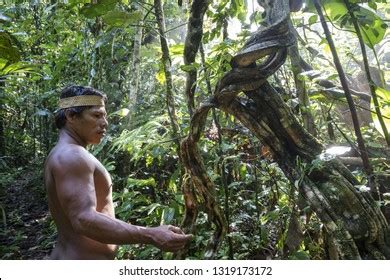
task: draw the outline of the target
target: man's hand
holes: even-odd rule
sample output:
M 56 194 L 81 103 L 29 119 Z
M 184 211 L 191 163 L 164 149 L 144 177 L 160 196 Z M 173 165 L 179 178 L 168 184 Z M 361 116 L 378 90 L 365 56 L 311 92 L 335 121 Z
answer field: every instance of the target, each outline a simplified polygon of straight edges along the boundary
M 164 251 L 168 251 L 173 252 L 183 249 L 189 240 L 191 240 L 193 236 L 190 234 L 186 234 L 178 227 L 170 225 L 162 225 L 162 226 L 151 228 L 151 237 L 153 241 L 153 245 Z

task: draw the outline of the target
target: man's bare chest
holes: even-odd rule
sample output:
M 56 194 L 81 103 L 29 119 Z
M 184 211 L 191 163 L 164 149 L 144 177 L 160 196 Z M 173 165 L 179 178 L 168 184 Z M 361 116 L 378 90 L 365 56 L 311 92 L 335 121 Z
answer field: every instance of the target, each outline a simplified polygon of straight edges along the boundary
M 100 211 L 107 212 L 105 211 L 111 212 L 112 204 L 112 181 L 110 176 L 108 172 L 101 163 L 97 160 L 96 161 L 96 165 L 94 173 L 94 182 L 96 195 L 97 205 L 97 210 Z

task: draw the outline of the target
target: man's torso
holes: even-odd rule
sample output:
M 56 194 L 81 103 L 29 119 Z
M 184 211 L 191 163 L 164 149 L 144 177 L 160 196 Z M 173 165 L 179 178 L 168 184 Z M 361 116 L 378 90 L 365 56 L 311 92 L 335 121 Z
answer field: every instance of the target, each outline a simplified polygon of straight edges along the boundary
M 51 255 L 51 259 L 113 259 L 115 255 L 116 245 L 104 244 L 82 235 L 76 233 L 73 229 L 71 222 L 64 211 L 58 198 L 57 191 L 57 187 L 54 178 L 53 167 L 58 161 L 59 157 L 66 153 L 71 154 L 76 148 L 78 153 L 82 155 L 88 162 L 92 163 L 94 169 L 93 176 L 96 198 L 96 211 L 114 218 L 114 211 L 112 199 L 112 182 L 109 174 L 101 163 L 92 155 L 80 146 L 70 144 L 60 145 L 58 144 L 51 152 L 45 164 L 45 182 L 48 198 L 50 211 L 58 229 L 58 242 Z

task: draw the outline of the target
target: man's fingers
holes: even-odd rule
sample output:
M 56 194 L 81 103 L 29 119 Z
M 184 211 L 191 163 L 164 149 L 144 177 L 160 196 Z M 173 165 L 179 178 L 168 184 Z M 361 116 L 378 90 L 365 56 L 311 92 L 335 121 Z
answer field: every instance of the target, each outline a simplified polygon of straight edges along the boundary
M 193 235 L 191 234 L 185 234 L 185 239 L 188 241 L 192 239 L 193 237 Z
M 193 238 L 193 235 L 191 234 L 181 234 L 177 236 L 177 239 L 180 241 L 185 242 L 185 243 Z
M 166 231 L 167 230 L 168 230 L 173 234 L 169 236 L 169 242 L 161 246 L 161 249 L 166 251 L 175 252 L 184 249 L 188 243 L 193 237 L 193 235 L 191 234 L 185 234 L 181 228 L 171 225 L 166 225 L 168 226 L 164 226 Z
M 184 234 L 184 233 L 179 227 L 175 227 L 175 226 L 170 225 L 169 224 L 168 229 L 178 234 Z
M 193 237 L 193 235 L 189 234 L 185 235 L 179 235 L 178 245 L 180 244 L 181 247 L 185 247 Z
M 179 227 L 175 227 L 175 226 L 170 225 L 169 224 L 168 229 L 177 234 L 182 235 L 184 241 L 185 240 L 189 240 L 193 238 L 193 235 L 191 234 L 185 234 Z

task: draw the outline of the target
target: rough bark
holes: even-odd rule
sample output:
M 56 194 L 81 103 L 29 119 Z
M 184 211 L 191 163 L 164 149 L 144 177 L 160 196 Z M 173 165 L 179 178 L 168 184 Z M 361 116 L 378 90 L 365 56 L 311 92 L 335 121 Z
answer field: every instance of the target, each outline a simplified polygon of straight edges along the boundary
M 158 28 L 160 39 L 162 54 L 162 62 L 165 76 L 166 80 L 166 98 L 167 108 L 171 123 L 172 131 L 172 135 L 174 140 L 177 145 L 178 154 L 180 154 L 180 132 L 178 123 L 176 113 L 173 94 L 174 94 L 173 87 L 172 75 L 171 70 L 171 61 L 168 44 L 166 37 L 166 32 L 164 16 L 163 12 L 163 8 L 161 0 L 154 0 L 154 7 Z
M 162 53 L 162 62 L 165 76 L 166 80 L 166 104 L 168 113 L 170 120 L 172 131 L 171 135 L 173 140 L 176 145 L 176 150 L 178 157 L 178 166 L 180 169 L 181 174 L 179 182 L 179 185 L 182 185 L 183 193 L 189 197 L 191 197 L 191 186 L 187 179 L 182 179 L 184 176 L 184 168 L 182 164 L 181 151 L 180 138 L 181 140 L 181 133 L 177 119 L 175 106 L 174 99 L 174 93 L 172 76 L 171 69 L 171 61 L 168 44 L 166 37 L 166 33 L 165 22 L 162 3 L 161 0 L 154 0 L 154 10 L 158 27 Z M 189 212 L 191 211 L 191 205 L 186 203 L 186 211 Z M 177 258 L 181 258 L 181 254 L 179 253 Z
M 187 32 L 184 49 L 184 65 L 190 65 L 194 63 L 202 38 L 203 34 L 203 18 L 209 4 L 211 0 L 193 0 L 190 11 L 190 16 L 188 21 Z M 186 84 L 185 90 L 187 101 L 187 105 L 190 116 L 192 117 L 195 106 L 194 96 L 196 91 L 197 69 L 192 68 L 187 71 Z
M 338 159 L 322 160 L 320 156 L 324 148 L 316 139 L 303 128 L 273 87 L 265 80 L 285 62 L 288 47 L 294 43 L 288 17 L 288 0 L 267 1 L 269 12 L 268 27 L 256 32 L 232 60 L 232 69 L 220 80 L 212 97 L 196 110 L 191 120 L 189 135 L 182 142 L 182 157 L 187 173 L 187 179 L 191 178 L 193 183 L 189 196 L 185 198 L 187 208 L 184 225 L 187 230 L 194 230 L 197 212 L 201 210 L 206 211 L 215 228 L 214 234 L 209 243 L 205 257 L 213 258 L 226 232 L 226 222 L 216 201 L 214 185 L 208 176 L 198 149 L 197 145 L 205 126 L 208 112 L 214 107 L 234 116 L 245 126 L 267 147 L 287 177 L 297 185 L 311 207 L 322 221 L 332 243 L 332 258 L 345 259 L 376 258 L 374 259 L 390 258 L 389 227 L 384 217 L 369 194 L 356 188 L 360 183 Z M 268 55 L 269 59 L 258 66 L 255 61 Z M 244 92 L 246 97 L 238 97 L 239 92 Z
M 300 103 L 302 119 L 303 119 L 304 127 L 314 136 L 318 135 L 317 134 L 313 117 L 310 110 L 310 103 L 308 95 L 306 89 L 305 81 L 299 79 L 298 75 L 304 71 L 300 64 L 300 57 L 297 43 L 289 48 L 289 55 L 293 72 L 296 90 L 297 95 Z
M 136 28 L 136 33 L 134 39 L 132 58 L 129 72 L 130 76 L 128 95 L 130 115 L 130 119 L 135 114 L 137 101 L 138 100 L 139 82 L 140 65 L 141 59 L 141 46 L 143 31 L 143 22 L 142 20 Z M 137 9 L 142 11 L 142 7 L 138 6 Z

